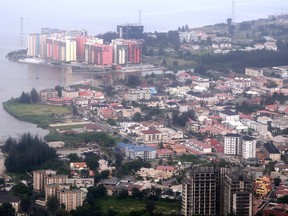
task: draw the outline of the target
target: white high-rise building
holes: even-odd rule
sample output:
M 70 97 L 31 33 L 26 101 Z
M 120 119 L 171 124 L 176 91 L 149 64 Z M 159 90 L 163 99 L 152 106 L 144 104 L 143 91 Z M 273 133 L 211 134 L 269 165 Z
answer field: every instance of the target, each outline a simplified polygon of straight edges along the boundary
M 227 155 L 237 155 L 241 156 L 242 154 L 242 139 L 241 135 L 237 134 L 226 134 L 224 137 L 224 154 Z
M 40 53 L 40 35 L 38 34 L 32 34 L 28 35 L 28 48 L 27 55 L 31 56 L 32 57 L 39 57 Z
M 251 158 L 255 158 L 256 156 L 256 140 L 252 137 L 248 136 L 244 136 L 243 138 L 242 136 L 242 157 L 245 159 Z

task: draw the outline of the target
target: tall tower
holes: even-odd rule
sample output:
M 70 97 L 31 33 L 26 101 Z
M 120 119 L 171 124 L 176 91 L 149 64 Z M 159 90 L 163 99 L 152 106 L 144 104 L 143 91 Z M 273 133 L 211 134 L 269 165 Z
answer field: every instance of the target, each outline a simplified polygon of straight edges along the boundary
M 183 181 L 182 190 L 182 213 L 184 216 L 199 215 L 216 216 L 218 212 L 217 206 L 218 186 L 218 179 L 219 177 L 217 169 L 213 167 L 193 167 L 193 165 L 187 173 Z
M 223 205 L 224 215 L 226 215 L 232 213 L 233 213 L 240 216 L 240 215 L 251 216 L 253 215 L 253 184 L 251 180 L 240 170 L 237 170 L 237 169 L 225 175 L 224 179 L 223 180 L 223 188 L 221 189 L 223 192 L 223 197 L 221 197 L 224 201 L 224 207 Z
M 20 49 L 24 49 L 25 45 L 24 38 L 24 24 L 23 19 L 24 21 L 23 17 L 20 17 L 20 31 L 19 35 L 18 48 Z

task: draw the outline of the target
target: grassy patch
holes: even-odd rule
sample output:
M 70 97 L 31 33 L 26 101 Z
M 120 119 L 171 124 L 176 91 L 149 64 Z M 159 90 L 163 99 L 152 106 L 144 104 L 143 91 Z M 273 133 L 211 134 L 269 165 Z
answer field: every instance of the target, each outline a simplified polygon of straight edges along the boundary
M 115 197 L 107 197 L 100 199 L 98 202 L 99 206 L 106 212 L 111 209 L 121 213 L 120 216 L 128 215 L 129 212 L 134 211 L 140 211 L 145 210 L 145 207 L 147 200 L 136 200 L 131 198 L 123 199 L 119 199 Z M 179 212 L 181 207 L 181 203 L 179 201 L 161 200 L 157 200 L 159 201 L 155 201 L 156 207 L 155 211 L 163 213 L 163 215 L 169 215 L 172 213 L 177 213 Z
M 54 121 L 52 120 L 58 120 L 54 117 L 60 114 L 71 114 L 71 109 L 70 111 L 69 107 L 56 106 L 41 104 L 23 104 L 19 103 L 14 100 L 10 100 L 8 101 L 3 103 L 3 106 L 6 111 L 10 114 L 16 118 L 20 120 L 29 122 L 34 123 L 42 127 L 46 126 L 51 123 Z

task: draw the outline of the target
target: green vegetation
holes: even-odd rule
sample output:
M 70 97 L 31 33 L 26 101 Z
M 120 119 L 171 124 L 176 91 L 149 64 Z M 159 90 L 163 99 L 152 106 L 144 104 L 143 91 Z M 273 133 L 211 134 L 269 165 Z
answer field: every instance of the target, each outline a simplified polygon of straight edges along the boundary
M 110 148 L 115 146 L 115 139 L 107 134 L 103 132 L 96 133 L 81 133 L 77 134 L 71 133 L 66 133 L 60 134 L 55 131 L 51 130 L 49 134 L 44 137 L 44 138 L 47 142 L 56 141 L 62 141 L 71 146 L 71 145 L 75 145 L 81 143 L 96 142 L 100 147 L 105 148 Z
M 236 104 L 236 110 L 237 112 L 241 112 L 245 114 L 250 114 L 257 111 L 258 110 L 260 110 L 264 108 L 263 106 L 256 104 L 251 104 L 246 101 L 244 101 L 239 105 L 240 104 Z
M 7 203 L 3 203 L 0 207 L 0 216 L 14 216 L 15 214 L 15 210 L 12 205 L 13 204 Z
M 38 168 L 44 165 L 47 161 L 52 160 L 57 158 L 56 151 L 52 148 L 49 147 L 46 143 L 41 140 L 36 136 L 34 137 L 28 133 L 29 134 L 23 134 L 19 141 L 11 138 L 11 137 L 7 139 L 5 144 L 2 149 L 3 152 L 8 154 L 5 160 L 5 166 L 8 172 L 24 172 L 33 170 Z
M 120 213 L 119 215 L 124 216 L 133 215 L 130 213 L 134 212 L 138 212 L 138 215 L 145 215 L 146 209 L 147 200 L 137 200 L 129 198 L 124 199 L 120 199 L 116 197 L 104 197 L 106 198 L 99 199 L 98 202 L 101 207 L 106 213 L 110 210 L 113 210 Z M 180 203 L 177 201 L 162 200 L 158 200 L 155 204 L 155 212 L 160 212 L 164 215 L 177 215 L 180 210 Z
M 3 106 L 6 111 L 13 116 L 18 119 L 24 121 L 26 121 L 37 124 L 42 127 L 45 127 L 52 122 L 57 119 L 56 117 L 62 114 L 71 114 L 71 110 L 67 107 L 56 106 L 40 104 L 23 104 L 19 103 L 15 100 L 12 99 L 8 101 L 3 103 Z
M 195 120 L 196 119 L 195 114 L 193 110 L 189 110 L 188 112 L 184 112 L 180 114 L 179 111 L 173 111 L 172 122 L 172 124 L 180 127 L 185 127 L 187 122 L 188 122 L 189 119 Z

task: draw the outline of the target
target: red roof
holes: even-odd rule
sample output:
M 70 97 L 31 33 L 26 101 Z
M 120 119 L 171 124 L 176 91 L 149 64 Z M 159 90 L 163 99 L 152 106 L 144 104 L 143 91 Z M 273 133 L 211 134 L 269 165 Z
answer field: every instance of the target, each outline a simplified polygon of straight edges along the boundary
M 64 97 L 63 100 L 66 101 L 70 101 L 73 100 L 69 97 Z
M 154 129 L 150 129 L 142 131 L 143 134 L 158 134 L 162 133 L 158 130 Z
M 172 166 L 157 166 L 156 170 L 157 169 L 158 170 L 169 171 L 173 171 L 176 169 Z
M 91 96 L 91 93 L 89 92 L 84 91 L 80 91 L 79 94 L 80 98 L 82 96 L 83 97 L 87 96 Z
M 158 149 L 157 152 L 158 155 L 161 154 L 159 155 L 164 154 L 173 154 L 173 151 L 169 149 Z
M 64 101 L 60 98 L 51 98 L 46 101 L 56 102 L 60 102 Z

